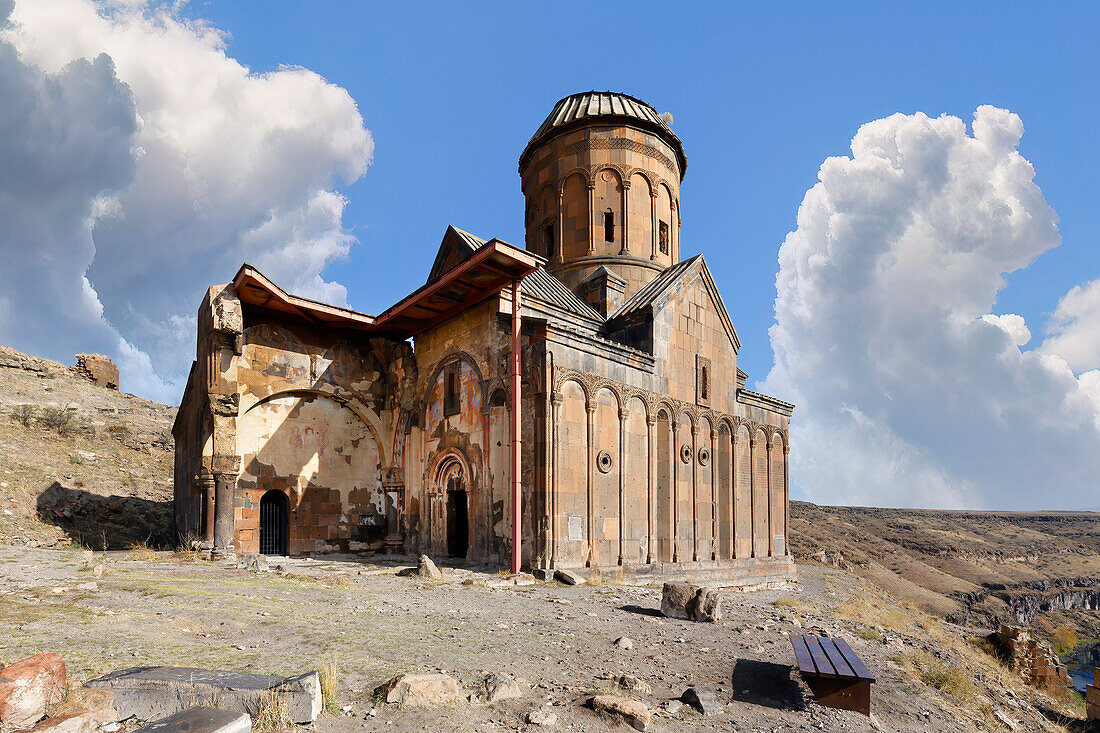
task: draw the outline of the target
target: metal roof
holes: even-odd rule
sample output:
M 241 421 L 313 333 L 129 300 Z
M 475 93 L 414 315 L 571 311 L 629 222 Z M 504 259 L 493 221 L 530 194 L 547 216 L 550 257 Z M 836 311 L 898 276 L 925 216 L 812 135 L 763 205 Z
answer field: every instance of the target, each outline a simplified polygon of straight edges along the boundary
M 549 138 L 580 126 L 596 118 L 628 122 L 664 137 L 676 151 L 682 180 L 687 164 L 681 141 L 653 107 L 641 100 L 622 93 L 589 91 L 574 94 L 559 100 L 545 120 L 532 137 L 520 157 L 520 168 L 522 169 L 529 154 L 537 144 Z
M 541 267 L 528 274 L 521 282 L 521 288 L 524 296 L 536 299 L 545 302 L 571 314 L 599 323 L 605 321 L 604 316 L 580 299 L 571 291 L 556 277 Z

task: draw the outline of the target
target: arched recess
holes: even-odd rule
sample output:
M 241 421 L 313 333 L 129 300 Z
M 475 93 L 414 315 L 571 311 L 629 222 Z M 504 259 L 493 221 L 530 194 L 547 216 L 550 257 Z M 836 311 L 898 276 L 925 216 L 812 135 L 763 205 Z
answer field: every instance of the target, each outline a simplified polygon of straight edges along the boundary
M 734 530 L 736 557 L 747 558 L 752 555 L 752 503 L 751 488 L 752 472 L 749 429 L 742 423 L 737 428 L 734 455 L 735 491 L 734 513 L 735 519 Z
M 715 474 L 717 478 L 718 518 L 718 556 L 723 559 L 729 559 L 734 556 L 733 537 L 733 508 L 734 502 L 732 436 L 730 425 L 725 419 L 719 422 L 716 453 L 714 460 Z
M 770 528 L 769 523 L 768 470 L 767 451 L 768 437 L 762 429 L 758 429 L 754 435 L 754 441 L 752 451 L 753 487 L 754 547 L 754 553 L 756 557 L 763 557 L 768 555 L 768 543 Z
M 594 506 L 596 514 L 593 525 L 594 531 L 591 564 L 595 566 L 613 566 L 618 564 L 620 531 L 620 506 L 619 479 L 621 470 L 620 455 L 619 405 L 617 396 L 608 388 L 600 388 L 596 394 L 596 412 L 595 416 L 596 440 L 595 444 L 597 461 L 594 473 Z
M 599 219 L 594 223 L 597 228 L 596 252 L 606 254 L 618 254 L 621 248 L 623 228 L 622 201 L 623 189 L 621 177 L 617 171 L 611 168 L 604 168 L 595 174 L 594 209 Z
M 667 266 L 674 263 L 673 234 L 674 225 L 671 202 L 671 195 L 667 185 L 661 184 L 657 186 L 656 215 L 656 222 L 658 243 L 657 262 Z
M 569 260 L 584 256 L 588 253 L 590 219 L 587 180 L 582 173 L 578 172 L 569 176 L 564 182 L 562 191 L 561 238 L 563 260 Z
M 653 244 L 653 220 L 651 188 L 648 177 L 636 172 L 630 176 L 630 185 L 628 193 L 628 226 L 627 243 L 630 254 L 635 256 L 648 258 L 652 254 Z
M 657 458 L 656 462 L 655 507 L 655 527 L 656 557 L 659 562 L 671 562 L 672 558 L 673 519 L 672 446 L 671 421 L 668 412 L 664 409 L 659 409 L 655 429 L 657 433 L 656 440 Z
M 483 426 L 483 384 L 482 371 L 474 358 L 465 352 L 457 352 L 439 360 L 426 383 L 424 429 L 427 439 L 439 438 L 439 427 L 445 423 L 447 427 L 465 433 L 480 431 Z M 446 394 L 449 388 L 448 381 L 453 373 L 457 393 L 457 412 L 453 414 L 448 409 Z
M 359 413 L 325 393 L 308 391 L 291 391 L 272 396 L 253 406 L 237 420 L 237 448 L 241 463 L 237 487 L 256 510 L 248 506 L 235 525 L 243 552 L 256 552 L 259 539 L 259 500 L 270 489 L 284 490 L 288 498 L 288 551 L 292 554 L 320 552 L 336 549 L 340 541 L 377 541 L 386 535 L 387 513 L 397 509 L 387 506 L 380 484 L 384 454 L 377 434 Z
M 537 228 L 535 251 L 548 259 L 553 259 L 557 252 L 559 217 L 558 207 L 559 193 L 553 185 L 546 183 L 539 193 L 534 223 Z
M 784 478 L 784 439 L 778 431 L 772 434 L 770 458 L 770 501 L 771 511 L 770 524 L 774 545 L 774 554 L 786 554 L 786 538 L 784 534 L 785 503 Z
M 674 556 L 678 562 L 692 561 L 694 554 L 695 525 L 693 510 L 695 494 L 693 465 L 695 461 L 695 447 L 692 433 L 693 423 L 691 416 L 687 413 L 681 413 L 677 419 L 676 433 L 675 474 L 676 478 L 675 515 L 676 548 Z
M 694 462 L 696 475 L 695 508 L 695 529 L 696 557 L 700 560 L 711 560 L 715 554 L 714 541 L 715 501 L 713 476 L 714 464 L 711 448 L 712 423 L 708 417 L 702 416 L 699 420 L 699 428 L 697 432 L 697 443 Z
M 558 411 L 558 423 L 556 432 L 558 456 L 555 468 L 555 517 L 557 529 L 555 534 L 559 546 L 556 556 L 565 567 L 583 565 L 586 557 L 588 514 L 587 493 L 588 451 L 586 395 L 582 386 L 574 380 L 568 380 L 561 386 L 562 403 Z
M 635 397 L 626 400 L 623 455 L 623 493 L 622 502 L 623 562 L 631 564 L 646 562 L 648 553 L 648 495 L 650 460 L 646 404 L 639 398 Z

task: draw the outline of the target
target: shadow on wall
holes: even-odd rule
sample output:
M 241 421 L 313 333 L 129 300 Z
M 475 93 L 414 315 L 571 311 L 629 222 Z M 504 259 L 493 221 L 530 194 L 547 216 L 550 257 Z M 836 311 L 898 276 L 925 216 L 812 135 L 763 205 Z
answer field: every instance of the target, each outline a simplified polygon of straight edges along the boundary
M 38 518 L 43 522 L 59 527 L 74 541 L 96 550 L 125 549 L 144 544 L 158 548 L 170 548 L 172 544 L 172 501 L 155 501 L 128 496 L 102 496 L 81 490 L 68 488 L 55 482 L 38 497 L 36 504 Z
M 737 659 L 732 672 L 732 696 L 734 700 L 779 709 L 803 709 L 806 704 L 800 685 L 792 678 L 793 666 L 747 659 Z

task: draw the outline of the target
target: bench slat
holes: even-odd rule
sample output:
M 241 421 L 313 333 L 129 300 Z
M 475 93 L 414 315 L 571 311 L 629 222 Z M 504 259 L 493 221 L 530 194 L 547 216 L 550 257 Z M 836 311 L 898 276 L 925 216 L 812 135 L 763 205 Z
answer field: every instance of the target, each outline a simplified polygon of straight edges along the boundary
M 828 637 L 820 637 L 818 640 L 824 652 L 835 669 L 839 677 L 844 678 L 856 678 L 858 677 L 837 647 L 836 640 Z
M 841 638 L 835 638 L 835 643 L 837 648 L 843 655 L 855 674 L 859 679 L 874 682 L 875 678 L 866 666 L 851 648 L 845 640 Z
M 831 678 L 837 676 L 836 672 L 821 646 L 817 637 L 809 636 L 804 638 L 811 655 L 818 672 L 818 676 Z
M 800 672 L 808 674 L 816 674 L 816 668 L 813 662 L 812 657 L 803 636 L 799 635 L 791 634 L 790 639 L 794 649 Z

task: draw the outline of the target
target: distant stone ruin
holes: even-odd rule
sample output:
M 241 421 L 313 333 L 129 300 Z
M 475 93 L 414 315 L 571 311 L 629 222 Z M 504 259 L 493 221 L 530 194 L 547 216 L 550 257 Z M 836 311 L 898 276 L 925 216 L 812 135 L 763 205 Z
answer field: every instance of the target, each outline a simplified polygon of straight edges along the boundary
M 86 354 L 82 353 L 75 356 L 76 364 L 72 368 L 74 372 L 100 386 L 115 390 L 119 390 L 119 370 L 112 360 L 105 356 L 98 354 Z
M 996 636 L 1009 655 L 1013 669 L 1027 685 L 1051 693 L 1063 691 L 1071 687 L 1067 669 L 1060 661 L 1049 645 L 1035 638 L 1028 628 L 1002 623 Z

